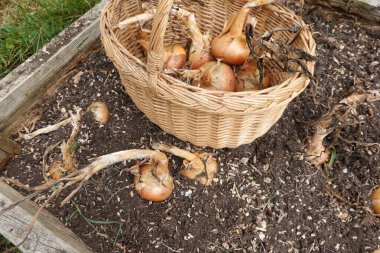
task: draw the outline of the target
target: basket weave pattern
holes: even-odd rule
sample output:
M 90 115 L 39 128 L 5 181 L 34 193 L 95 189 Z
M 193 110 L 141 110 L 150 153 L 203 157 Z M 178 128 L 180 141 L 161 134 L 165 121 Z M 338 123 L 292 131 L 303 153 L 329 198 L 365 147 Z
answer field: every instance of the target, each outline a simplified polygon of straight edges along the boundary
M 172 76 L 166 74 L 163 70 L 163 46 L 176 43 L 184 46 L 188 45 L 189 41 L 187 30 L 181 21 L 169 14 L 173 4 L 195 13 L 198 24 L 203 32 L 209 32 L 215 37 L 220 33 L 227 18 L 247 2 L 243 0 L 228 0 L 186 1 L 162 0 L 158 1 L 155 17 L 152 22 L 152 29 L 150 37 L 150 47 L 147 59 L 144 55 L 143 50 L 138 43 L 140 28 L 138 24 L 132 24 L 128 28 L 121 30 L 117 28 L 117 24 L 125 19 L 139 14 L 138 0 L 110 0 L 108 4 L 103 11 L 101 18 L 101 36 L 104 47 L 107 54 L 117 68 L 126 91 L 140 110 L 147 116 L 149 120 L 156 124 L 166 132 L 172 134 L 181 140 L 188 141 L 198 146 L 207 146 L 215 148 L 234 147 L 251 142 L 264 134 L 276 123 L 283 113 L 289 102 L 301 93 L 309 83 L 309 79 L 304 75 L 297 73 L 273 73 L 272 78 L 273 86 L 260 91 L 234 92 L 209 91 L 196 87 L 191 86 Z M 303 21 L 287 8 L 277 4 L 273 4 L 252 10 L 251 14 L 257 17 L 259 21 L 255 31 L 260 34 L 267 30 L 282 27 L 291 27 L 297 24 L 304 25 Z M 309 27 L 305 26 L 292 45 L 303 50 L 311 55 L 315 55 L 316 46 Z M 280 32 L 275 34 L 275 38 L 291 40 L 295 35 L 287 32 Z M 308 61 L 307 66 L 310 72 L 314 73 L 314 63 Z

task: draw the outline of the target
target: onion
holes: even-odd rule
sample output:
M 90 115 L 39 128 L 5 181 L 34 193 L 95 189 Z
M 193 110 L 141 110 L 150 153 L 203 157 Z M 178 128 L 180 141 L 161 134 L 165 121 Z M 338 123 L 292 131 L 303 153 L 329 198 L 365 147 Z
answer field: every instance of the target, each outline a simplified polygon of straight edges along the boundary
M 189 35 L 192 41 L 189 53 L 189 64 L 191 69 L 197 69 L 206 63 L 210 62 L 215 60 L 211 53 L 211 42 L 212 38 L 208 33 L 202 34 L 196 22 L 194 14 L 183 9 L 180 9 L 177 14 L 182 19 L 189 29 Z
M 130 172 L 135 175 L 134 181 L 134 185 L 137 192 L 141 197 L 147 200 L 156 202 L 165 200 L 172 194 L 174 187 L 173 178 L 170 174 L 168 167 L 168 159 L 164 153 L 160 152 L 156 152 L 151 158 L 149 162 L 141 167 L 137 165 L 136 167 L 137 169 Z
M 237 73 L 238 79 L 238 81 L 236 91 L 246 91 L 259 90 L 260 88 L 260 72 L 258 68 L 257 67 L 256 61 L 252 58 L 250 58 L 242 65 Z M 271 79 L 269 73 L 266 71 L 264 71 L 264 75 L 261 86 L 262 89 L 268 88 L 270 84 Z
M 103 124 L 108 122 L 109 116 L 109 110 L 107 104 L 106 104 L 103 102 L 94 102 L 89 106 L 88 110 L 92 113 L 95 120 Z
M 195 180 L 204 185 L 210 185 L 212 182 L 214 177 L 217 172 L 218 168 L 217 162 L 214 156 L 211 154 L 203 152 L 201 153 L 192 153 L 188 151 L 180 149 L 170 145 L 161 143 L 153 143 L 152 146 L 153 149 L 159 150 L 171 153 L 177 156 L 184 158 L 183 162 L 183 166 L 181 168 L 181 173 L 186 177 L 190 179 Z
M 164 48 L 164 59 L 163 57 L 164 63 L 164 68 L 167 69 L 181 69 L 185 65 L 186 59 L 186 51 L 182 46 L 178 45 L 171 45 Z
M 209 90 L 231 91 L 235 91 L 236 87 L 236 81 L 235 74 L 230 66 L 221 62 L 213 61 L 214 62 L 209 62 L 203 65 L 200 69 L 187 71 L 185 72 L 184 77 L 194 78 L 193 85 L 199 85 L 199 87 Z
M 180 45 L 174 44 L 176 45 L 171 45 L 164 47 L 164 55 L 163 59 L 164 63 L 164 68 L 167 69 L 181 69 L 185 65 L 186 59 L 186 50 Z M 141 39 L 143 40 L 139 40 L 140 45 L 144 48 L 145 52 L 147 52 L 149 48 L 149 43 L 147 40 Z
M 246 42 L 246 38 L 243 34 L 243 27 L 247 15 L 250 10 L 248 7 L 243 7 L 239 12 L 234 14 L 228 21 L 220 35 L 212 41 L 211 47 L 211 51 L 214 57 L 221 59 L 225 62 L 229 64 L 236 65 L 243 64 L 247 59 L 250 53 L 250 51 Z
M 50 177 L 54 180 L 59 180 L 66 171 L 64 167 L 62 162 L 60 161 L 54 161 L 52 165 L 51 165 L 49 169 L 49 173 Z
M 373 210 L 374 210 L 375 214 L 380 214 L 380 187 L 379 187 L 372 193 L 371 197 Z
M 191 161 L 185 159 L 183 162 L 183 166 L 181 167 L 181 171 L 182 175 L 190 179 L 195 180 L 204 185 L 210 185 L 214 177 L 217 172 L 218 168 L 216 160 L 214 156 L 207 153 L 193 153 L 198 158 Z

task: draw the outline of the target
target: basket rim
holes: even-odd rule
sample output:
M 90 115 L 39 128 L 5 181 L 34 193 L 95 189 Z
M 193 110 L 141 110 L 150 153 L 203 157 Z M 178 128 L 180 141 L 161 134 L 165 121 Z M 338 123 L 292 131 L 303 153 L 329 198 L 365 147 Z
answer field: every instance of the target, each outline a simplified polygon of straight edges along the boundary
M 161 99 L 168 100 L 172 103 L 182 106 L 185 106 L 182 100 L 172 99 L 179 93 L 187 98 L 196 97 L 198 101 L 208 102 L 213 101 L 218 104 L 226 104 L 227 102 L 238 103 L 243 103 L 251 104 L 251 100 L 266 100 L 273 96 L 275 97 L 276 93 L 286 89 L 291 95 L 277 103 L 272 101 L 270 107 L 275 104 L 280 105 L 285 101 L 289 102 L 306 88 L 310 80 L 306 75 L 297 72 L 290 73 L 291 77 L 274 86 L 261 90 L 236 92 L 212 91 L 190 85 L 174 77 L 163 72 L 158 74 L 157 87 L 157 96 Z M 109 15 L 115 0 L 110 0 L 102 12 L 100 22 L 102 36 L 101 37 L 103 43 L 108 42 L 118 54 L 125 55 L 133 60 L 133 63 L 139 68 L 138 75 L 134 78 L 142 79 L 146 84 L 149 80 L 148 76 L 146 63 L 137 58 L 122 45 L 115 34 L 116 27 L 113 27 L 109 21 Z M 287 7 L 277 3 L 273 3 L 261 7 L 267 8 L 271 11 L 277 13 L 285 20 L 292 18 L 299 22 L 304 27 L 299 35 L 305 46 L 304 50 L 312 55 L 316 56 L 316 43 L 312 36 L 312 32 L 311 27 L 304 24 L 303 20 Z M 233 110 L 224 110 L 220 113 L 235 113 L 240 112 L 244 114 L 249 113 L 249 110 Z M 311 74 L 314 74 L 315 62 L 306 62 L 306 65 Z M 218 113 L 213 109 L 209 109 L 196 107 L 197 110 Z M 293 89 L 298 86 L 299 82 L 304 83 L 301 88 Z M 187 103 L 186 107 L 193 107 L 191 103 Z M 149 91 L 147 83 L 144 88 Z M 109 57 L 114 60 L 117 57 Z M 130 73 L 132 76 L 138 73 Z M 176 90 L 175 94 L 171 89 Z

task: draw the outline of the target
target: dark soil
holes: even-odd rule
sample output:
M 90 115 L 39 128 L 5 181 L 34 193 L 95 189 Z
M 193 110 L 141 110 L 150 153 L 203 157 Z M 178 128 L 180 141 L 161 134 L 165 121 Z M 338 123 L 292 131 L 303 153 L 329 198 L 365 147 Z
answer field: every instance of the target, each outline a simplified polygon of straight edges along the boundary
M 120 234 L 118 224 L 90 226 L 77 212 L 73 202 L 59 208 L 59 199 L 48 209 L 97 252 L 158 252 L 369 252 L 380 247 L 379 220 L 371 215 L 363 206 L 370 208 L 370 192 L 380 181 L 379 143 L 380 139 L 380 102 L 362 103 L 351 116 L 351 125 L 341 125 L 340 138 L 326 138 L 336 150 L 337 156 L 332 168 L 326 166 L 316 167 L 305 161 L 304 146 L 317 120 L 354 88 L 368 90 L 379 89 L 380 42 L 366 33 L 357 22 L 340 14 L 316 8 L 304 14 L 304 20 L 313 27 L 315 40 L 318 44 L 318 61 L 315 75 L 316 79 L 303 93 L 290 104 L 283 116 L 267 134 L 251 143 L 235 149 L 207 150 L 215 153 L 221 169 L 212 185 L 207 188 L 182 177 L 178 171 L 182 161 L 170 155 L 170 167 L 175 179 L 175 191 L 168 200 L 161 203 L 150 203 L 137 196 L 132 184 L 133 178 L 126 170 L 133 162 L 118 164 L 105 169 L 93 177 L 73 199 L 85 216 L 94 220 L 122 222 Z M 43 106 L 44 110 L 42 117 L 36 124 L 36 129 L 52 124 L 66 117 L 68 112 L 78 106 L 84 109 L 92 102 L 98 100 L 106 102 L 110 106 L 111 117 L 109 123 L 100 125 L 87 116 L 81 121 L 77 155 L 81 166 L 88 164 L 90 158 L 120 150 L 135 148 L 148 148 L 153 141 L 165 142 L 187 150 L 202 150 L 164 133 L 160 128 L 149 122 L 124 92 L 118 74 L 103 51 L 97 51 L 76 68 L 76 72 L 84 72 L 76 85 L 73 78 L 76 73 L 71 73 L 50 103 Z M 23 148 L 22 154 L 15 157 L 2 173 L 31 185 L 42 183 L 41 169 L 42 155 L 47 147 L 59 141 L 68 139 L 72 127 L 67 126 L 51 134 L 40 136 L 30 141 L 19 141 Z M 60 150 L 56 149 L 49 159 L 49 165 Z M 348 205 L 342 198 L 357 204 Z M 119 244 L 112 246 L 115 239 Z

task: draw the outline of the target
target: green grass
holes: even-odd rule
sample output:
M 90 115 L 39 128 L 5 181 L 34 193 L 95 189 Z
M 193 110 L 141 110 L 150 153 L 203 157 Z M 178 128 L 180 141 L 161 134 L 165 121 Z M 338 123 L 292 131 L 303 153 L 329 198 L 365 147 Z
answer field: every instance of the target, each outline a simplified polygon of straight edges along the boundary
M 100 0 L 0 0 L 0 79 L 7 74 L 34 53 L 42 47 L 61 31 L 96 4 Z
M 7 250 L 12 249 L 10 248 L 14 247 L 12 243 L 7 239 L 0 234 L 0 252 L 5 252 Z M 20 250 L 16 249 L 9 251 L 9 253 L 23 253 Z

